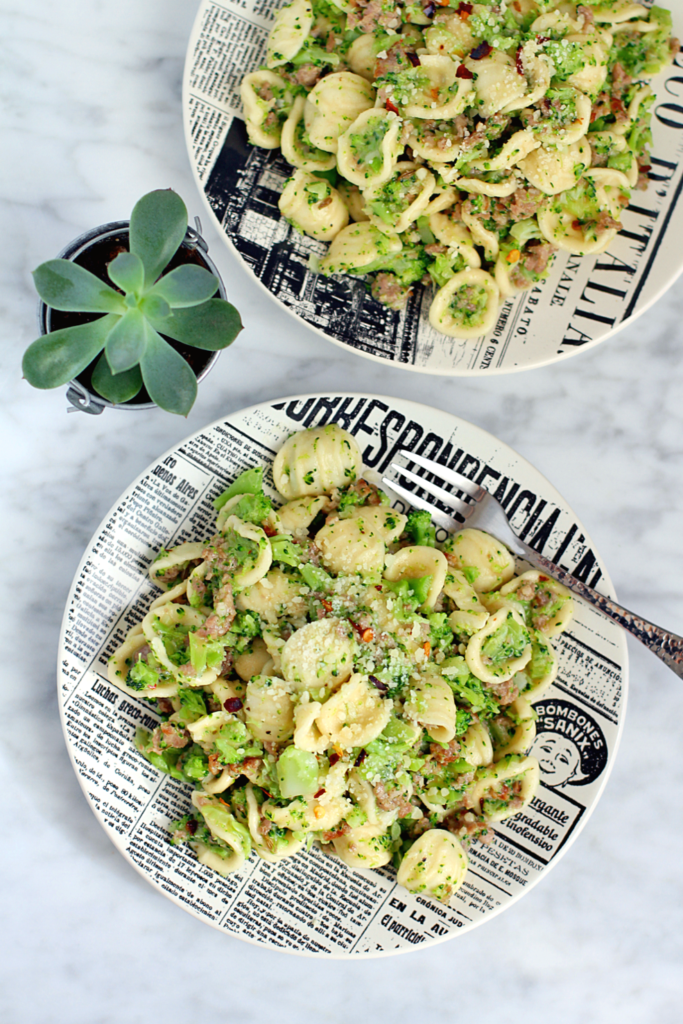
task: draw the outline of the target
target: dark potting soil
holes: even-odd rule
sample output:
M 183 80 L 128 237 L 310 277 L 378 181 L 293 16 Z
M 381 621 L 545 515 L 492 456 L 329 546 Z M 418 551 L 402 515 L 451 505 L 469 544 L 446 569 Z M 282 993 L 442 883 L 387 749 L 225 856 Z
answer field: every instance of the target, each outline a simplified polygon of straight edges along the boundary
M 108 266 L 118 254 L 128 251 L 129 236 L 128 231 L 122 231 L 93 243 L 72 261 L 88 270 L 118 292 L 122 292 L 111 280 L 108 275 Z M 166 336 L 161 336 L 186 360 L 197 376 L 206 367 L 215 353 L 186 346 Z M 50 309 L 49 327 L 51 331 L 94 321 L 106 314 L 67 312 Z M 164 274 L 186 263 L 193 263 L 208 269 L 198 249 L 181 246 L 164 270 Z M 91 382 L 92 374 L 100 355 L 77 377 L 78 381 L 94 395 L 98 396 Z M 152 402 L 143 384 L 139 393 L 124 405 L 139 405 Z

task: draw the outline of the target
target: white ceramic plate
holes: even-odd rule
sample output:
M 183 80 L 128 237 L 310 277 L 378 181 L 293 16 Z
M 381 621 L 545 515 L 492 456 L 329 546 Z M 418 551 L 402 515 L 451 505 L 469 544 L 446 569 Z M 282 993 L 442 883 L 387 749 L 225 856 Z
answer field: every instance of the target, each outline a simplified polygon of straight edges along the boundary
M 278 150 L 269 151 L 248 145 L 238 90 L 243 76 L 265 62 L 265 40 L 281 0 L 201 0 L 187 51 L 183 87 L 184 122 L 188 150 L 197 185 L 214 222 L 224 239 L 279 305 L 330 340 L 361 355 L 424 372 L 447 375 L 479 375 L 517 371 L 556 362 L 602 341 L 649 308 L 683 271 L 683 250 L 678 242 L 683 230 L 683 203 L 679 201 L 683 183 L 683 93 L 681 89 L 683 56 L 653 83 L 657 93 L 653 118 L 653 177 L 647 192 L 635 191 L 623 218 L 624 228 L 604 255 L 585 258 L 558 252 L 548 281 L 503 303 L 494 331 L 476 340 L 454 340 L 436 332 L 427 321 L 432 290 L 417 284 L 406 309 L 399 315 L 373 300 L 362 279 L 347 277 L 325 278 L 306 269 L 310 254 L 322 255 L 328 246 L 298 233 L 279 215 L 278 198 L 291 169 Z M 683 38 L 683 6 L 670 0 L 664 5 L 674 9 L 674 33 Z
M 381 473 L 399 447 L 407 447 L 451 466 L 499 493 L 518 532 L 537 548 L 606 594 L 614 596 L 606 571 L 579 520 L 547 480 L 513 450 L 484 431 L 446 413 L 414 403 L 364 394 L 304 395 L 257 405 L 211 424 L 156 460 L 123 494 L 92 538 L 73 582 L 64 617 L 59 654 L 59 696 L 66 741 L 81 784 L 97 816 L 120 852 L 157 888 L 189 912 L 228 933 L 262 946 L 321 956 L 356 957 L 389 954 L 435 943 L 480 924 L 518 899 L 547 873 L 578 835 L 604 787 L 618 743 L 625 706 L 627 671 L 626 637 L 617 626 L 580 601 L 568 632 L 555 639 L 561 665 L 557 682 L 536 705 L 538 734 L 533 749 L 543 768 L 540 792 L 523 812 L 496 827 L 492 845 L 472 845 L 468 877 L 448 908 L 398 888 L 390 868 L 357 873 L 315 849 L 273 866 L 252 855 L 244 873 L 223 878 L 198 863 L 189 848 L 169 846 L 166 825 L 189 810 L 191 788 L 158 772 L 136 752 L 132 740 L 136 725 L 152 728 L 159 722 L 151 704 L 125 695 L 107 682 L 107 660 L 158 593 L 145 572 L 161 547 L 210 536 L 215 513 L 210 502 L 241 470 L 257 462 L 269 466 L 276 451 L 292 430 L 335 421 L 356 435 L 366 465 Z

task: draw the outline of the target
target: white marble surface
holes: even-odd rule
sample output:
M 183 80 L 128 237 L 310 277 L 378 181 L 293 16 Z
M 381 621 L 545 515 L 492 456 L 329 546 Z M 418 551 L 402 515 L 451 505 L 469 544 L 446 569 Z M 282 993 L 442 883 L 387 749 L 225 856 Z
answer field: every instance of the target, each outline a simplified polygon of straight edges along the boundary
M 537 1020 L 672 1024 L 680 1019 L 683 824 L 681 820 L 681 681 L 633 641 L 630 702 L 621 749 L 605 795 L 578 841 L 545 881 L 509 911 L 470 934 L 393 960 L 352 963 L 310 961 L 255 949 L 208 928 L 160 896 L 117 853 L 89 810 L 68 760 L 58 717 L 54 675 L 58 630 L 70 581 L 90 534 L 121 491 L 156 455 L 207 421 L 256 401 L 330 387 L 409 397 L 451 410 L 500 436 L 543 471 L 575 507 L 605 559 L 622 602 L 663 625 L 683 633 L 680 538 L 683 501 L 683 282 L 671 290 L 646 316 L 598 348 L 552 368 L 477 382 L 417 375 L 365 361 L 323 341 L 276 310 L 211 232 L 206 237 L 247 327 L 208 378 L 188 422 L 157 412 L 66 416 L 64 392 L 35 392 L 20 379 L 20 354 L 37 332 L 30 271 L 86 227 L 127 216 L 134 201 L 150 188 L 172 186 L 183 195 L 192 214 L 201 213 L 181 135 L 180 86 L 184 53 L 196 0 L 1 1 L 2 151 L 2 430 L 5 655 L 2 659 L 2 876 L 6 909 L 0 949 L 0 1019 L 25 1024 L 132 1024 L 153 1019 L 256 1022 L 371 1021 Z

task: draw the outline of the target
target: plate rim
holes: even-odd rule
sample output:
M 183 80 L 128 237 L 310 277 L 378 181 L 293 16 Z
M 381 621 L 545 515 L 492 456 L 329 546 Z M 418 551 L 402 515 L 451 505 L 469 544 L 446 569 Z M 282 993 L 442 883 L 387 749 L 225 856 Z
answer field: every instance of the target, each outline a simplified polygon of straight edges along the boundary
M 184 59 L 181 100 L 185 146 L 194 181 L 204 206 L 218 235 L 249 276 L 275 304 L 296 322 L 316 335 L 349 353 L 387 367 L 397 368 L 412 372 L 441 377 L 487 378 L 491 376 L 501 376 L 540 369 L 578 356 L 611 339 L 623 329 L 630 326 L 659 301 L 683 274 L 683 255 L 672 276 L 646 303 L 601 336 L 583 344 L 528 364 L 483 369 L 459 368 L 430 368 L 383 358 L 372 353 L 361 351 L 326 333 L 320 328 L 308 322 L 269 290 L 246 261 L 223 228 L 205 193 L 192 153 L 192 141 L 189 108 L 189 69 L 204 11 L 214 0 L 201 0 L 191 29 Z
M 456 938 L 461 932 L 457 928 L 418 947 L 353 953 L 345 951 L 320 952 L 272 946 L 254 938 L 228 931 L 218 923 L 202 916 L 172 893 L 161 888 L 130 856 L 124 847 L 117 842 L 117 834 L 108 828 L 85 787 L 85 780 L 79 771 L 73 746 L 69 739 L 62 687 L 62 666 L 69 614 L 81 572 L 87 561 L 92 547 L 114 510 L 150 471 L 153 466 L 184 445 L 192 438 L 234 418 L 244 417 L 255 411 L 274 404 L 323 398 L 379 399 L 449 418 L 453 423 L 479 434 L 512 453 L 517 459 L 539 477 L 544 486 L 543 494 L 555 498 L 564 509 L 570 511 L 592 549 L 599 554 L 583 524 L 570 505 L 544 474 L 522 455 L 491 432 L 448 411 L 409 399 L 397 398 L 384 394 L 330 389 L 326 391 L 307 392 L 263 400 L 233 411 L 206 424 L 186 436 L 157 456 L 120 493 L 92 533 L 74 573 L 65 603 L 58 641 L 56 683 L 60 720 L 68 755 L 81 790 L 96 820 L 120 855 L 158 894 L 167 898 L 178 907 L 229 938 L 248 943 L 260 949 L 323 960 L 357 961 L 386 958 L 436 946 Z M 620 637 L 622 680 L 622 700 L 613 745 L 592 802 L 586 807 L 578 825 L 552 859 L 530 884 L 463 930 L 463 935 L 472 932 L 515 904 L 544 880 L 581 834 L 601 799 L 617 758 L 623 734 L 629 695 L 629 655 L 625 632 L 621 630 Z M 610 576 L 605 566 L 601 578 L 608 597 L 617 598 Z

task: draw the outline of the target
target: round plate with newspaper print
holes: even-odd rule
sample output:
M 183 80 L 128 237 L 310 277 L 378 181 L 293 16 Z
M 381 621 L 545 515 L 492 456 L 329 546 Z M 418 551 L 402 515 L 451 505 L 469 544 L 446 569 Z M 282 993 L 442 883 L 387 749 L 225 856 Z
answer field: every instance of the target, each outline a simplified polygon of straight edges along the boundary
M 382 474 L 400 448 L 409 448 L 483 483 L 502 502 L 517 533 L 578 578 L 614 597 L 606 570 L 583 526 L 549 482 L 503 442 L 450 414 L 407 401 L 369 395 L 332 393 L 299 396 L 257 405 L 214 422 L 157 459 L 119 498 L 92 538 L 76 574 L 65 610 L 59 653 L 59 696 L 65 736 L 75 770 L 94 812 L 118 849 L 160 893 L 221 931 L 265 947 L 322 957 L 357 958 L 393 954 L 440 942 L 480 925 L 519 899 L 548 872 L 576 838 L 593 809 L 609 774 L 623 721 L 627 681 L 627 651 L 623 631 L 580 600 L 568 630 L 553 640 L 559 655 L 558 679 L 537 703 L 537 734 L 532 749 L 542 770 L 539 792 L 523 811 L 496 826 L 492 844 L 472 843 L 466 880 L 448 907 L 397 887 L 393 868 L 355 872 L 317 846 L 273 866 L 252 854 L 243 871 L 224 878 L 198 862 L 188 846 L 171 846 L 166 826 L 190 809 L 191 787 L 154 769 L 137 751 L 132 741 L 137 727 L 153 729 L 159 722 L 155 704 L 123 693 L 108 681 L 107 662 L 130 628 L 140 622 L 159 591 L 146 572 L 161 548 L 212 536 L 215 513 L 211 501 L 246 467 L 263 464 L 267 486 L 272 485 L 270 469 L 276 451 L 293 430 L 335 421 L 356 436 L 367 469 Z
M 672 284 L 683 268 L 683 251 L 678 241 L 683 231 L 683 107 L 680 84 L 683 54 L 652 83 L 657 95 L 653 108 L 652 177 L 647 191 L 635 191 L 621 221 L 625 227 L 603 255 L 582 257 L 558 251 L 548 280 L 503 302 L 496 325 L 488 335 L 472 340 L 453 339 L 433 330 L 427 317 L 434 289 L 417 283 L 405 309 L 398 314 L 372 298 L 363 277 L 340 276 L 328 278 L 309 269 L 310 258 L 323 256 L 328 245 L 295 231 L 279 213 L 278 198 L 292 169 L 278 150 L 267 150 L 248 145 L 238 88 L 244 75 L 264 64 L 266 39 L 281 1 L 251 0 L 202 0 L 189 41 L 183 83 L 183 108 L 187 147 L 197 185 L 219 233 L 280 306 L 329 340 L 366 357 L 431 374 L 468 376 L 512 372 L 563 360 L 604 340 L 643 312 Z M 674 34 L 683 38 L 683 7 L 668 3 L 674 9 Z

